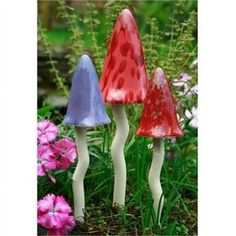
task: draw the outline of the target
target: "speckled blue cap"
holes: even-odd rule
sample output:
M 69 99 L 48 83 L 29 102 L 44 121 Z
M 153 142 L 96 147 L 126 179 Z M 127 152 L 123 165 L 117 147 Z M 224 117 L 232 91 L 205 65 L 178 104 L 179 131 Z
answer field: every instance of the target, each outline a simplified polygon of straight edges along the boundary
M 111 122 L 106 112 L 100 89 L 97 74 L 94 66 L 91 59 L 88 55 L 83 55 L 80 59 L 77 66 L 72 80 L 72 84 L 67 108 L 67 112 L 62 124 L 67 125 L 72 125 L 82 127 L 93 127 L 104 124 L 107 124 Z

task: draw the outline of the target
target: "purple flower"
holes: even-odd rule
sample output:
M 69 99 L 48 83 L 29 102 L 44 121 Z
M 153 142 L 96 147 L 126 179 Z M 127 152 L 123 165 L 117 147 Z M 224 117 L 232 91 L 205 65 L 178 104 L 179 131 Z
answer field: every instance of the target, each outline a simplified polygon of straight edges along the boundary
M 186 73 L 182 73 L 180 76 L 180 79 L 174 79 L 173 81 L 173 85 L 177 87 L 181 87 L 185 85 L 188 85 L 188 81 L 192 79 L 191 75 L 190 75 Z

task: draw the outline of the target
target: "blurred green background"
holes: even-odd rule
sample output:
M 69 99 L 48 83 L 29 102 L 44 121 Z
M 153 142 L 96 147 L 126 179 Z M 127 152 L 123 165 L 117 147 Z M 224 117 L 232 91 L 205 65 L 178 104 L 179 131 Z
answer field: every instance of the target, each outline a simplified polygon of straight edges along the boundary
M 186 22 L 189 18 L 190 12 L 197 12 L 197 1 L 188 0 L 174 1 L 131 1 L 116 1 L 112 0 L 108 1 L 78 1 L 65 1 L 67 7 L 68 13 L 76 17 L 74 25 L 77 31 L 81 34 L 77 43 L 82 48 L 81 53 L 88 53 L 97 63 L 95 52 L 95 47 L 98 47 L 100 51 L 99 58 L 101 64 L 103 63 L 108 45 L 110 35 L 117 16 L 117 14 L 123 6 L 128 7 L 134 14 L 139 30 L 141 37 L 144 37 L 150 33 L 150 24 L 152 19 L 157 19 L 154 23 L 158 28 L 157 37 L 154 41 L 153 49 L 163 51 L 160 59 L 156 54 L 156 67 L 161 62 L 168 59 L 169 49 L 171 45 L 171 40 L 180 32 L 173 32 L 173 24 L 180 24 Z M 71 44 L 73 44 L 73 32 L 68 21 L 68 17 L 63 16 L 63 14 L 60 10 L 60 1 L 38 1 L 38 18 L 40 19 L 42 28 L 46 29 L 45 33 L 46 39 L 50 46 L 52 53 L 52 57 L 58 64 L 56 68 L 64 80 L 65 84 L 70 85 L 72 74 L 67 72 L 73 70 L 73 66 L 68 65 L 68 56 L 72 53 Z M 56 103 L 54 98 L 58 93 L 55 82 L 55 74 L 49 73 L 50 65 L 48 62 L 48 57 L 45 52 L 45 48 L 39 36 L 38 53 L 38 72 L 39 106 L 41 106 L 45 97 L 49 97 L 49 101 L 55 103 L 55 105 L 65 105 L 65 99 L 58 98 L 61 102 Z M 190 51 L 194 48 L 196 54 L 197 34 L 196 24 L 193 30 L 193 39 L 188 46 Z M 91 42 L 92 31 L 95 31 L 96 43 Z M 88 7 L 88 2 L 94 5 L 96 13 Z M 93 28 L 91 28 L 91 22 L 88 17 L 92 18 L 94 22 Z M 149 55 L 149 51 L 144 47 L 145 56 Z M 194 55 L 190 57 L 188 63 L 194 60 Z M 102 69 L 97 67 L 99 77 Z M 149 71 L 149 76 L 153 71 Z M 146 46 L 144 42 L 143 46 Z

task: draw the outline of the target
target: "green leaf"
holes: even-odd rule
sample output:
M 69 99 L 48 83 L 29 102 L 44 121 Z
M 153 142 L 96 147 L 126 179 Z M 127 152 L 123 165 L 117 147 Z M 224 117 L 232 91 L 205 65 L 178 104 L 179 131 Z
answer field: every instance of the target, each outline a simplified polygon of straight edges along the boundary
M 49 111 L 54 110 L 54 106 L 50 105 L 48 105 L 44 107 L 38 109 L 37 112 L 39 116 L 45 116 Z

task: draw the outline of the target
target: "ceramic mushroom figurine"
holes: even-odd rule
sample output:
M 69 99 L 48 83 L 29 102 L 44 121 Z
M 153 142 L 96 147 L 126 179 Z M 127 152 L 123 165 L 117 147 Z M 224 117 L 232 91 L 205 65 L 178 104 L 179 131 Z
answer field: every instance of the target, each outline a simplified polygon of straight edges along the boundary
M 87 128 L 94 127 L 99 125 L 106 124 L 110 123 L 110 120 L 106 113 L 103 101 L 100 90 L 97 74 L 94 66 L 91 60 L 88 55 L 83 55 L 80 59 L 73 77 L 70 95 L 68 103 L 67 112 L 63 122 L 64 125 L 72 125 L 76 127 L 75 131 L 77 151 L 78 153 L 78 162 L 73 177 L 72 185 L 73 189 L 74 199 L 74 213 L 75 217 L 79 222 L 84 220 L 84 215 L 83 211 L 85 207 L 84 186 L 84 177 L 88 168 L 89 164 L 89 156 L 86 139 L 86 132 Z
M 183 136 L 183 132 L 180 127 L 178 122 L 174 100 L 172 96 L 171 90 L 166 76 L 161 68 L 157 68 L 154 73 L 148 87 L 147 95 L 145 100 L 140 123 L 136 133 L 139 136 L 143 136 L 153 138 L 153 152 L 152 163 L 150 169 L 148 178 L 149 184 L 154 201 L 153 205 L 159 224 L 164 201 L 164 197 L 162 195 L 162 189 L 160 179 L 160 175 L 162 166 L 164 159 L 164 137 L 172 137 Z
M 124 9 L 120 14 L 117 20 L 110 40 L 108 52 L 107 52 L 100 82 L 103 98 L 106 103 L 110 103 L 115 122 L 116 122 L 116 133 L 111 146 L 111 153 L 114 166 L 115 177 L 113 199 L 113 205 L 124 206 L 125 204 L 126 180 L 126 164 L 123 151 L 129 131 L 129 126 L 124 104 L 137 103 L 143 103 L 146 95 L 147 83 L 147 78 L 145 65 L 142 47 L 136 23 L 132 14 L 128 9 Z

